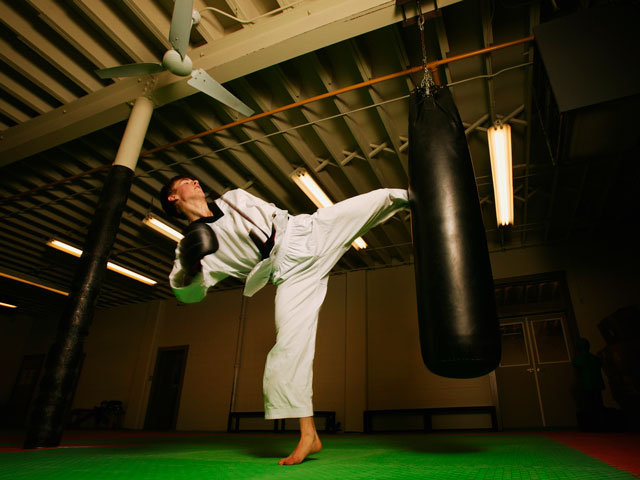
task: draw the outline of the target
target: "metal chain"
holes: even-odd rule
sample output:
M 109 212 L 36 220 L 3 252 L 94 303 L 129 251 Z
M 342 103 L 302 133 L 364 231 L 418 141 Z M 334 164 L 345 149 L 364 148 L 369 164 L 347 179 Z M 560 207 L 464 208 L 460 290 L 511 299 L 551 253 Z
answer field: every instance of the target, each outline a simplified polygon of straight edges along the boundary
M 419 88 L 423 89 L 427 95 L 432 95 L 433 91 L 436 86 L 431 73 L 427 65 L 427 61 L 426 48 L 424 34 L 424 17 L 421 8 L 421 0 L 416 0 L 417 4 L 418 19 L 417 21 L 420 32 L 422 51 L 423 73 L 423 77 Z

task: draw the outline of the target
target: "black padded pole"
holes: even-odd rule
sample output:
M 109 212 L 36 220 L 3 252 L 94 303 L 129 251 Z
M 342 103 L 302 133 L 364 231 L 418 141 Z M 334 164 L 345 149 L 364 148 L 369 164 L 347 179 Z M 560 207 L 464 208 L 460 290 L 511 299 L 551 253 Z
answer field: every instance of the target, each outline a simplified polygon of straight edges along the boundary
M 60 320 L 56 339 L 48 354 L 44 372 L 29 423 L 24 448 L 28 449 L 59 446 L 65 417 L 70 408 L 83 354 L 83 343 L 92 320 L 96 303 L 104 277 L 108 257 L 113 245 L 130 189 L 134 171 L 130 168 L 120 165 L 113 165 L 110 170 L 85 241 L 81 258 L 72 283 L 71 292 Z
M 501 353 L 491 268 L 473 168 L 462 123 L 450 92 L 446 87 L 437 89 L 431 96 L 418 89 L 412 93 L 410 103 L 409 136 L 409 193 L 412 215 L 412 224 L 421 348 L 425 365 L 433 372 L 444 377 L 469 378 L 484 375 L 497 367 Z

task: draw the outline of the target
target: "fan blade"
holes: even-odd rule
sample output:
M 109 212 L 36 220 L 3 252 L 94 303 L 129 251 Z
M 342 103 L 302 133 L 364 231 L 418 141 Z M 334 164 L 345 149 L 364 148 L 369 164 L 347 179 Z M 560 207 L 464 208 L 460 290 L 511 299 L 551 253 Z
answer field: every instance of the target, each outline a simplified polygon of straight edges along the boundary
M 104 79 L 120 77 L 127 77 L 147 75 L 163 71 L 164 67 L 160 64 L 154 63 L 136 63 L 134 64 L 130 64 L 112 67 L 99 70 L 96 70 L 96 74 L 101 78 Z
M 255 112 L 242 102 L 232 94 L 203 70 L 201 69 L 197 69 L 192 72 L 192 77 L 186 82 L 191 86 L 215 99 L 231 108 L 248 117 L 252 115 Z
M 169 40 L 173 48 L 184 58 L 187 49 L 189 45 L 189 40 L 192 23 L 193 0 L 175 0 L 171 23 L 169 35 Z

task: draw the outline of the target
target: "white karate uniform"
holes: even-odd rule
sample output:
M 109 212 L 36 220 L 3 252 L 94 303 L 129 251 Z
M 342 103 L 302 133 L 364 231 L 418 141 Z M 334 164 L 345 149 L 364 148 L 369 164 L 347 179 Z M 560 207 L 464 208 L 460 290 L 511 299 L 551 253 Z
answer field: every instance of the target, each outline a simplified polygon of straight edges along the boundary
M 275 244 L 268 259 L 262 260 L 259 251 L 249 237 L 249 231 L 258 229 L 222 200 L 217 198 L 216 203 L 224 213 L 223 217 L 209 225 L 218 236 L 219 250 L 202 260 L 202 271 L 188 285 L 184 284 L 185 276 L 179 261 L 179 246 L 176 250 L 176 261 L 170 276 L 170 283 L 178 299 L 184 302 L 196 302 L 204 298 L 207 289 L 229 275 L 239 278 L 247 278 L 244 294 L 250 296 L 271 280 L 277 287 L 275 302 L 276 343 L 268 355 L 263 380 L 266 419 L 308 417 L 313 415 L 312 398 L 312 371 L 318 314 L 325 297 L 329 273 L 354 240 L 375 226 L 391 217 L 399 210 L 409 208 L 407 191 L 402 189 L 379 189 L 318 210 L 314 214 L 291 216 L 286 212 L 241 190 L 226 192 L 223 197 L 252 219 L 264 232 L 270 232 L 274 223 L 276 229 Z

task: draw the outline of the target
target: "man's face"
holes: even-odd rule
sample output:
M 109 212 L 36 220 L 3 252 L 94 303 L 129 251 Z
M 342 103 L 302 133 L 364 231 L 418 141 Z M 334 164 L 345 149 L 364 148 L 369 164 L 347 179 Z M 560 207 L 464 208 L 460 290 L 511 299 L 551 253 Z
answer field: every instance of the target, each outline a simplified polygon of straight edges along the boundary
M 176 205 L 178 206 L 182 203 L 186 203 L 195 198 L 204 198 L 204 193 L 198 181 L 194 179 L 184 178 L 179 180 L 173 185 L 172 193 L 167 197 L 171 201 L 176 201 Z

